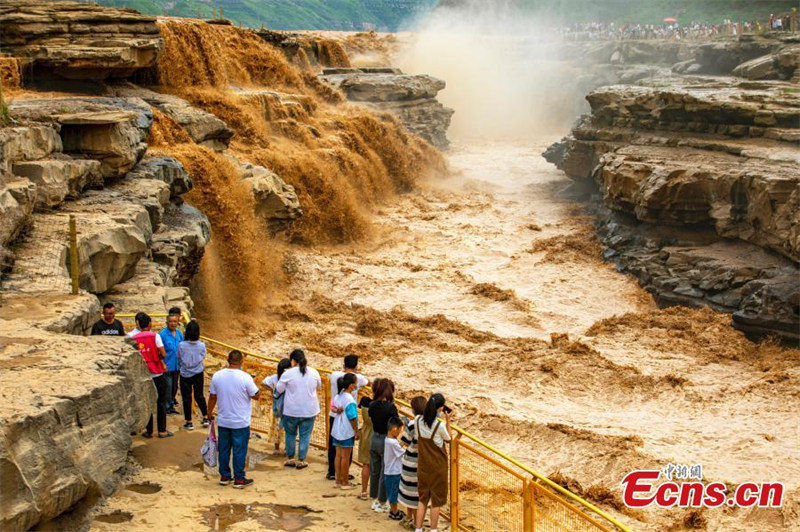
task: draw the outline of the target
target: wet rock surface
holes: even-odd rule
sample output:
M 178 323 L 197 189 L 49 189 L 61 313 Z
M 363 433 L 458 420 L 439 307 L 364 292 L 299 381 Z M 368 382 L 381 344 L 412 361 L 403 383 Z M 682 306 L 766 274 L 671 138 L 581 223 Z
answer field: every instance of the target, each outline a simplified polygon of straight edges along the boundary
M 255 200 L 256 213 L 262 218 L 266 220 L 269 231 L 274 233 L 286 227 L 288 223 L 302 215 L 302 210 L 296 193 L 293 187 L 287 184 L 274 173 L 263 167 L 247 163 L 240 165 L 242 172 L 242 179 L 247 182 L 251 189 Z
M 600 219 L 600 234 L 611 258 L 623 269 L 634 274 L 663 304 L 708 305 L 734 314 L 735 325 L 758 335 L 773 333 L 797 342 L 798 323 L 798 263 L 800 256 L 800 149 L 796 144 L 800 131 L 800 99 L 791 84 L 775 81 L 743 81 L 732 78 L 687 77 L 645 81 L 636 86 L 618 85 L 599 88 L 586 96 L 592 112 L 577 123 L 569 136 L 548 148 L 543 155 L 578 183 L 598 188 L 604 205 L 610 209 Z M 741 257 L 759 257 L 759 267 L 744 268 Z M 642 236 L 666 227 L 680 235 Z
M 794 262 L 749 243 L 733 240 L 719 240 L 713 231 L 660 226 L 641 223 L 630 217 L 602 207 L 598 217 L 598 233 L 605 246 L 604 257 L 637 278 L 642 286 L 652 293 L 659 304 L 664 306 L 679 305 L 694 307 L 708 306 L 718 311 L 733 314 L 733 325 L 754 337 L 776 335 L 796 344 L 800 339 L 798 332 L 800 293 L 800 271 Z
M 386 111 L 395 114 L 407 129 L 425 139 L 438 148 L 446 148 L 449 144 L 446 135 L 454 111 L 441 104 L 436 98 L 437 94 L 445 88 L 445 82 L 432 76 L 404 74 L 394 68 L 387 72 L 383 69 L 337 68 L 324 70 L 321 80 L 343 91 L 350 101 L 361 103 L 377 110 Z
M 194 107 L 186 101 L 174 95 L 162 94 L 131 84 L 124 84 L 108 89 L 113 93 L 119 96 L 131 98 L 139 98 L 168 116 L 178 124 L 185 129 L 194 142 L 218 150 L 223 150 L 228 147 L 233 131 L 221 120 L 215 116 L 201 109 Z

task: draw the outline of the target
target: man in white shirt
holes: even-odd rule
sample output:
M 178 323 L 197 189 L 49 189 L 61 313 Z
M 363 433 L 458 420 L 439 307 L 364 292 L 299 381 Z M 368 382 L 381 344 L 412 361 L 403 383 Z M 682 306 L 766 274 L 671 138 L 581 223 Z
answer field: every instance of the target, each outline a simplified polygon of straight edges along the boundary
M 252 400 L 258 396 L 259 390 L 250 375 L 241 370 L 243 355 L 239 350 L 233 350 L 228 355 L 228 367 L 217 372 L 212 378 L 209 389 L 208 418 L 212 420 L 215 407 L 219 404 L 219 414 L 217 420 L 217 430 L 218 434 L 220 485 L 229 485 L 233 480 L 234 488 L 245 488 L 254 482 L 245 476 L 245 466 L 250 433 Z M 233 478 L 230 469 L 231 451 L 233 455 Z
M 358 389 L 363 386 L 366 386 L 369 382 L 367 378 L 357 372 L 359 357 L 356 355 L 346 355 L 344 358 L 343 370 L 332 372 L 329 376 L 331 393 L 331 400 L 338 395 L 338 389 L 337 382 L 340 377 L 347 373 L 356 373 L 356 389 L 354 392 L 354 397 L 358 402 Z M 328 438 L 328 451 L 327 455 L 328 463 L 328 469 L 326 479 L 331 480 L 335 480 L 335 460 L 336 452 L 329 429 Z M 335 413 L 331 412 L 329 427 L 333 427 L 333 421 L 335 418 Z

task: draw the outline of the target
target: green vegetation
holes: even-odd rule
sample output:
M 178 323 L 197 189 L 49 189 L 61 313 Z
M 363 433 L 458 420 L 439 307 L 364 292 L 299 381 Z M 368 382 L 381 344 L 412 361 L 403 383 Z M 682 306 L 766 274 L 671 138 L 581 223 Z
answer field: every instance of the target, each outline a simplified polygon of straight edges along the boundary
M 1 81 L 0 84 L 0 126 L 5 126 L 9 124 L 11 120 L 10 118 L 9 111 L 3 92 Z
M 383 31 L 394 31 L 407 28 L 413 20 L 438 4 L 436 0 L 209 0 L 96 0 L 102 5 L 129 7 L 148 14 L 203 18 L 212 18 L 214 10 L 219 18 L 220 6 L 224 17 L 239 25 L 257 28 L 263 26 L 272 29 L 294 30 L 301 29 L 359 30 L 372 29 Z
M 415 20 L 440 3 L 450 5 L 477 3 L 484 5 L 494 0 L 97 0 L 100 4 L 129 7 L 148 14 L 203 18 L 211 18 L 215 10 L 218 17 L 220 6 L 224 16 L 238 25 L 276 29 L 384 30 L 393 31 L 412 28 Z M 532 11 L 560 24 L 590 21 L 648 23 L 658 24 L 666 17 L 674 17 L 684 23 L 695 21 L 721 23 L 724 19 L 739 20 L 766 20 L 770 13 L 782 13 L 798 7 L 798 0 L 517 0 L 524 10 Z M 495 0 L 502 4 L 514 0 Z

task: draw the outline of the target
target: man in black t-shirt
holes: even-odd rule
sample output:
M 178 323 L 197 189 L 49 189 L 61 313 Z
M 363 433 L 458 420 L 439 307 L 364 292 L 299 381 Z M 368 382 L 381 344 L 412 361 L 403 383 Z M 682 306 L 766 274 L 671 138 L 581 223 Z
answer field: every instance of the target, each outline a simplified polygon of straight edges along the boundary
M 111 303 L 105 303 L 103 306 L 103 317 L 94 324 L 91 330 L 91 335 L 96 335 L 117 336 L 124 337 L 125 333 L 123 325 L 120 321 L 115 319 L 115 306 Z

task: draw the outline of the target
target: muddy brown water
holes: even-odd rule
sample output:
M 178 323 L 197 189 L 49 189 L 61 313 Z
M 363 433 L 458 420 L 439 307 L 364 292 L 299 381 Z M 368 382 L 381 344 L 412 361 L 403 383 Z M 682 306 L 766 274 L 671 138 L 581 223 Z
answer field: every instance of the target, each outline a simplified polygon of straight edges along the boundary
M 263 504 L 259 503 L 253 504 L 228 503 L 210 506 L 204 517 L 204 522 L 213 530 L 224 530 L 236 523 L 248 520 L 254 520 L 268 529 L 292 532 L 302 530 L 310 526 L 320 518 L 309 515 L 312 511 L 308 507 L 277 504 Z
M 800 470 L 796 457 L 797 411 L 785 398 L 798 398 L 798 353 L 762 350 L 730 327 L 730 316 L 689 309 L 659 310 L 636 282 L 601 260 L 601 249 L 585 207 L 562 193 L 571 182 L 539 156 L 547 143 L 534 146 L 488 142 L 453 146 L 448 157 L 457 177 L 446 181 L 430 181 L 375 212 L 376 238 L 366 244 L 320 249 L 291 249 L 297 266 L 289 290 L 292 305 L 275 309 L 280 321 L 247 328 L 235 342 L 264 353 L 284 353 L 288 346 L 303 345 L 314 366 L 339 367 L 343 355 L 358 353 L 366 376 L 391 376 L 401 398 L 440 390 L 456 408 L 456 422 L 547 475 L 559 475 L 588 493 L 619 493 L 620 480 L 631 470 L 669 463 L 701 463 L 708 477 L 732 483 L 775 476 L 777 463 L 788 492 L 797 493 Z M 776 530 L 763 516 L 708 511 L 709 529 L 748 530 L 757 523 Z M 663 530 L 684 520 L 686 512 L 648 509 L 643 517 L 623 516 L 634 529 Z M 769 514 L 777 521 L 797 522 L 793 509 Z M 773 383 L 757 367 L 768 357 Z

